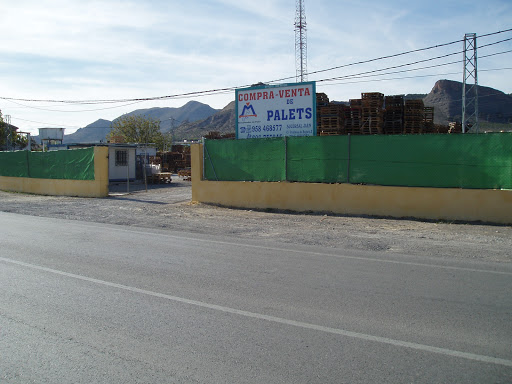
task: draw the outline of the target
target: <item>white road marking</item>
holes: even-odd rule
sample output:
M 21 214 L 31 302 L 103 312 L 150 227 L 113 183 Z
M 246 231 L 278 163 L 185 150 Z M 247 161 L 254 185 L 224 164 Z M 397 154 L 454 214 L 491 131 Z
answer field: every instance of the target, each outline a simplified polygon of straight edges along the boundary
M 232 308 L 174 296 L 129 286 L 92 278 L 36 265 L 6 258 L 0 257 L 0 261 L 50 273 L 96 284 L 168 300 L 227 313 L 234 314 L 250 318 L 262 320 L 286 325 L 359 339 L 374 342 L 413 349 L 425 352 L 433 353 L 503 366 L 512 367 L 512 360 L 503 359 L 489 356 L 475 354 L 404 341 L 334 328 L 277 317 Z

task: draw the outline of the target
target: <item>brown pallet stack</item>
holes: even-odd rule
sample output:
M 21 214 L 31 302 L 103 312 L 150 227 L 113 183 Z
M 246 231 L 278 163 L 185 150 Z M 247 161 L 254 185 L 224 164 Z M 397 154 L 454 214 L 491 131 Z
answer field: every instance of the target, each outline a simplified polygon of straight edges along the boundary
M 361 134 L 362 109 L 362 99 L 350 99 L 350 106 L 344 110 L 345 116 L 345 132 L 351 134 Z
M 435 124 L 434 127 L 434 131 L 435 133 L 446 134 L 449 132 L 449 126 L 447 125 Z
M 206 139 L 212 140 L 227 139 L 233 139 L 236 137 L 235 133 L 221 133 L 217 131 L 210 131 L 203 137 Z
M 210 131 L 203 137 L 206 139 L 211 140 L 220 139 L 221 137 L 220 132 L 216 131 Z
M 424 105 L 423 100 L 419 99 L 419 100 L 405 100 L 404 119 L 404 133 L 409 134 L 414 134 L 423 133 L 424 129 Z
M 344 106 L 341 104 L 330 103 L 326 106 L 320 107 L 319 130 L 319 135 L 337 135 L 344 134 Z
M 317 107 L 316 111 L 317 115 L 316 114 L 317 120 L 317 135 L 321 135 L 321 119 L 322 117 L 321 108 L 329 105 L 329 100 L 328 96 L 324 93 L 316 93 L 316 107 Z
M 425 107 L 424 110 L 424 133 L 434 133 L 435 131 L 434 118 L 434 107 Z
M 317 106 L 325 106 L 329 104 L 329 100 L 328 96 L 324 93 L 316 93 L 316 96 Z
M 382 133 L 383 123 L 383 109 L 384 95 L 381 93 L 374 92 L 372 93 L 362 93 L 362 115 L 361 134 L 378 134 Z
M 395 95 L 393 96 L 385 96 L 385 106 L 384 117 L 383 134 L 402 134 L 404 129 L 404 95 Z

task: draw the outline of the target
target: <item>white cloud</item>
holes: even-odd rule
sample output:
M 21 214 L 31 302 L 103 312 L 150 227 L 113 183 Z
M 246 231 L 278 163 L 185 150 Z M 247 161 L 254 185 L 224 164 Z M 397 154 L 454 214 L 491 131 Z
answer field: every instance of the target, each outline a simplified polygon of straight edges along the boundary
M 0 50 L 3 56 L 0 65 L 1 96 L 44 99 L 115 99 L 159 96 L 250 84 L 295 75 L 294 30 L 295 2 L 288 0 L 193 0 L 186 2 L 174 0 L 137 1 L 19 0 L 8 4 L 0 15 Z M 460 39 L 470 28 L 481 34 L 509 28 L 510 1 L 492 0 L 487 2 L 433 1 L 422 3 L 399 0 L 382 1 L 370 0 L 363 3 L 357 1 L 305 0 L 308 29 L 308 69 L 315 71 Z M 373 90 L 389 94 L 428 92 L 438 78 L 425 78 L 325 86 L 319 82 L 319 89 L 328 93 L 333 99 L 344 100 L 357 97 L 360 93 Z M 47 113 L 1 101 L 0 107 L 5 114 L 10 107 L 19 118 L 83 126 L 101 117 L 110 119 L 130 110 L 131 106 L 110 110 L 75 113 Z M 356 66 L 310 76 L 310 80 L 346 75 L 430 57 L 435 53 L 428 51 L 413 56 Z M 480 74 L 481 84 L 512 92 L 512 82 L 502 71 Z M 510 54 L 481 60 L 481 67 L 496 68 L 509 66 Z M 197 99 L 218 108 L 225 106 L 234 96 L 228 94 Z M 182 106 L 188 99 L 159 102 L 154 106 Z M 505 47 L 512 49 L 511 43 L 504 43 L 485 52 L 495 52 Z M 445 73 L 445 67 L 428 73 Z

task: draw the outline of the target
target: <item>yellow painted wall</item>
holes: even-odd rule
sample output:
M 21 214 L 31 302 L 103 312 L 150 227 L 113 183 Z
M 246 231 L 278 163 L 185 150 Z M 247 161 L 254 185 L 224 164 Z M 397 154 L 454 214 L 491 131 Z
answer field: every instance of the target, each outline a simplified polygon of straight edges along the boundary
M 108 147 L 94 147 L 94 160 L 95 180 L 72 180 L 50 179 L 25 178 L 15 177 L 6 177 L 0 176 L 0 190 L 47 195 L 66 196 L 93 197 L 103 197 L 108 196 Z
M 441 188 L 422 188 L 335 184 L 276 182 L 222 182 L 202 180 L 202 145 L 192 145 L 192 201 L 210 203 L 226 206 L 245 208 L 269 208 L 299 211 L 315 211 L 345 214 L 402 217 L 412 217 L 421 219 L 479 221 L 508 224 L 512 224 L 512 190 L 484 190 Z

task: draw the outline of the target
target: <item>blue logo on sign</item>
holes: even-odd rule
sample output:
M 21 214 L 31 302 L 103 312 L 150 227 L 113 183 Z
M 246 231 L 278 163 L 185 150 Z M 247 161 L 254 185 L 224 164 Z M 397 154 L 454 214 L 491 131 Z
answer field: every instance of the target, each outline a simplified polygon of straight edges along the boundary
M 244 107 L 240 116 L 239 116 L 240 118 L 251 117 L 257 117 L 257 114 L 256 114 L 253 106 L 248 102 Z

